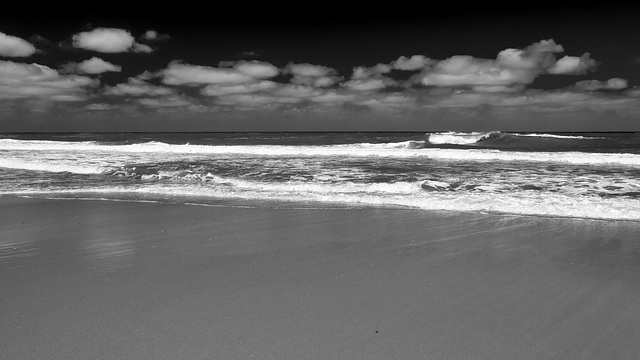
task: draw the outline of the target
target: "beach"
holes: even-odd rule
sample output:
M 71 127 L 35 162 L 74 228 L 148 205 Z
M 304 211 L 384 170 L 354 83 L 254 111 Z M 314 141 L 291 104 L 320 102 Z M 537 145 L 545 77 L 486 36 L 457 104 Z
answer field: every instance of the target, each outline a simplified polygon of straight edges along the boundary
M 640 235 L 639 221 L 613 221 L 429 211 L 414 209 L 300 209 L 248 208 L 141 202 L 31 199 L 0 196 L 0 334 L 3 359 L 640 359 Z

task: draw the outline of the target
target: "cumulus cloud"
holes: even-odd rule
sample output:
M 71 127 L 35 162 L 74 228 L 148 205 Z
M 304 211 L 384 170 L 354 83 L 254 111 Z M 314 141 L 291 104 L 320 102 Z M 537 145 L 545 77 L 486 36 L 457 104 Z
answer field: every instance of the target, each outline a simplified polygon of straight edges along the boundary
M 167 34 L 161 34 L 155 30 L 151 29 L 152 30 L 148 30 L 138 38 L 145 41 L 162 41 L 167 40 L 171 37 Z
M 347 94 L 339 93 L 335 91 L 329 91 L 317 96 L 315 96 L 310 98 L 311 101 L 319 103 L 328 103 L 326 104 L 342 103 L 353 100 L 357 97 L 353 94 Z
M 127 83 L 121 83 L 114 86 L 106 86 L 104 92 L 105 95 L 125 96 L 125 95 L 132 96 L 163 96 L 175 94 L 174 90 L 164 87 L 150 84 L 138 78 L 129 78 Z
M 626 79 L 618 78 L 612 78 L 606 81 L 590 80 L 579 81 L 575 85 L 577 88 L 589 91 L 602 90 L 619 90 L 624 89 L 628 87 L 628 82 Z
M 493 93 L 501 93 L 518 92 L 524 90 L 524 86 L 522 85 L 509 86 L 499 85 L 495 85 L 487 86 L 479 85 L 477 86 L 473 86 L 471 89 L 476 92 Z
M 55 100 L 80 100 L 85 93 L 87 87 L 98 85 L 98 81 L 84 76 L 76 75 L 61 75 L 55 70 L 43 65 L 33 63 L 33 64 L 16 63 L 9 61 L 0 61 L 0 98 L 14 98 L 45 97 Z
M 85 106 L 86 109 L 96 111 L 100 111 L 109 110 L 113 107 L 111 105 L 104 103 L 93 103 Z
M 342 86 L 352 90 L 364 91 L 375 90 L 381 89 L 396 83 L 393 80 L 388 78 L 369 78 L 371 79 L 355 80 L 351 80 L 343 83 Z
M 279 74 L 279 69 L 270 63 L 253 60 L 251 61 L 241 61 L 234 63 L 233 68 L 240 73 L 244 74 L 253 78 L 262 79 L 271 78 Z
M 209 85 L 202 89 L 201 92 L 203 95 L 212 96 L 219 96 L 233 94 L 243 94 L 256 92 L 260 91 L 269 90 L 276 88 L 278 84 L 274 82 L 265 80 L 254 83 L 242 84 L 230 84 L 226 85 L 222 84 L 215 84 Z
M 580 57 L 566 56 L 556 62 L 555 53 L 564 51 L 562 46 L 550 39 L 537 42 L 523 49 L 506 49 L 498 53 L 496 59 L 481 59 L 466 55 L 458 55 L 439 61 L 431 68 L 427 69 L 417 77 L 423 85 L 432 86 L 471 86 L 486 92 L 498 92 L 522 89 L 522 85 L 529 85 L 535 78 L 544 73 L 574 75 L 582 74 L 590 70 L 596 65 L 595 61 L 589 58 L 589 53 Z
M 275 76 L 280 72 L 275 66 L 268 63 L 256 61 L 243 61 L 235 63 L 233 67 L 214 67 L 186 64 L 176 61 L 170 63 L 167 68 L 159 72 L 163 82 L 167 84 L 176 85 L 222 84 L 236 84 L 249 83 Z
M 228 105 L 237 106 L 235 105 L 250 107 L 255 107 L 267 105 L 274 102 L 271 96 L 260 94 L 231 94 L 233 95 L 224 96 L 216 98 L 215 103 L 219 105 Z
M 137 100 L 138 103 L 144 105 L 148 107 L 161 108 L 180 107 L 184 107 L 194 105 L 191 101 L 183 97 L 177 96 L 168 96 L 170 97 L 158 98 L 144 98 Z
M 272 94 L 280 97 L 289 98 L 305 98 L 318 95 L 320 94 L 319 90 L 314 87 L 306 85 L 292 84 L 288 84 L 278 88 L 278 89 L 272 92 Z
M 597 66 L 595 60 L 590 59 L 590 53 L 586 53 L 580 57 L 572 56 L 565 56 L 557 61 L 554 65 L 548 68 L 548 72 L 552 74 L 577 75 L 584 74 L 593 69 Z
M 500 86 L 506 86 L 531 83 L 538 73 L 526 70 L 503 67 L 499 66 L 495 61 L 483 59 L 479 59 L 469 56 L 454 56 L 436 63 L 433 69 L 422 77 L 422 84 L 430 86 L 461 86 L 465 85 Z
M 337 72 L 333 69 L 328 67 L 306 63 L 291 63 L 284 69 L 284 73 L 293 75 L 291 83 L 319 87 L 328 87 L 333 85 L 340 81 L 342 78 L 338 76 Z
M 422 55 L 414 55 L 409 58 L 402 56 L 396 60 L 392 62 L 390 66 L 394 69 L 399 70 L 412 71 L 419 70 L 435 63 L 436 61 Z
M 368 79 L 368 78 L 380 76 L 381 74 L 385 74 L 389 73 L 392 69 L 391 65 L 385 64 L 378 64 L 371 67 L 355 67 L 352 74 L 351 79 L 356 80 Z
M 321 104 L 340 104 L 355 98 L 354 94 L 346 94 L 309 85 L 295 84 L 282 84 L 272 83 L 267 89 L 262 88 L 258 91 L 251 92 L 222 94 L 215 99 L 215 103 L 219 105 L 248 107 L 253 108 L 276 108 L 282 105 L 306 103 L 310 103 Z
M 105 53 L 119 53 L 131 51 L 136 52 L 151 52 L 152 50 L 149 46 L 137 43 L 129 31 L 123 29 L 113 28 L 97 28 L 90 31 L 83 32 L 73 35 L 72 42 L 74 47 Z
M 121 66 L 115 65 L 100 58 L 96 57 L 92 57 L 91 59 L 85 60 L 79 63 L 69 63 L 63 66 L 64 69 L 69 72 L 75 72 L 87 74 L 100 74 L 106 72 L 121 72 Z
M 250 82 L 254 79 L 248 75 L 239 72 L 233 69 L 186 64 L 176 61 L 172 61 L 167 68 L 158 73 L 162 76 L 162 80 L 165 84 L 176 85 L 188 85 L 211 84 L 234 84 Z
M 27 41 L 21 38 L 5 34 L 0 31 L 0 56 L 11 57 L 27 57 L 33 55 L 36 51 L 35 47 Z
M 153 52 L 153 48 L 145 44 L 134 43 L 132 49 L 131 47 L 131 51 L 139 53 L 149 53 Z

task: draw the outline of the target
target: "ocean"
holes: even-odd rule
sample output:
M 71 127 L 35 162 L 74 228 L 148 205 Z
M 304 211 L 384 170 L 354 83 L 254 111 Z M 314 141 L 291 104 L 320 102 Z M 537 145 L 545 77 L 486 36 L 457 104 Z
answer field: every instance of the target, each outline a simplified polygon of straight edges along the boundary
M 205 205 L 321 208 L 348 207 L 412 208 L 416 209 L 636 221 L 640 220 L 640 133 L 513 133 L 493 132 L 365 133 L 0 133 L 0 195 L 52 198 L 173 202 Z

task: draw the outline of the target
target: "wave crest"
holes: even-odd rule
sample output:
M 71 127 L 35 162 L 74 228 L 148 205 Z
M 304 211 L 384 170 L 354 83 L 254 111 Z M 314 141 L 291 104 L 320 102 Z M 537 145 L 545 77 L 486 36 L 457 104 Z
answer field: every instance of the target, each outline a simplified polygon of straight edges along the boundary
M 432 133 L 428 134 L 427 138 L 428 142 L 434 145 L 450 144 L 457 145 L 468 145 L 475 144 L 486 139 L 495 134 L 499 134 L 499 132 L 443 132 L 439 133 Z

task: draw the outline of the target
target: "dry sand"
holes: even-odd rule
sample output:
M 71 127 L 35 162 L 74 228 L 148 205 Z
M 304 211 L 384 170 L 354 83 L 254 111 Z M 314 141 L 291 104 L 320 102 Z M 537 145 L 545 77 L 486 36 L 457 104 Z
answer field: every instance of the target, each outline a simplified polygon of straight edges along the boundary
M 319 210 L 220 208 L 168 204 L 25 199 L 1 197 L 0 206 L 0 359 L 639 359 L 640 352 L 640 223 L 436 213 L 410 210 Z

